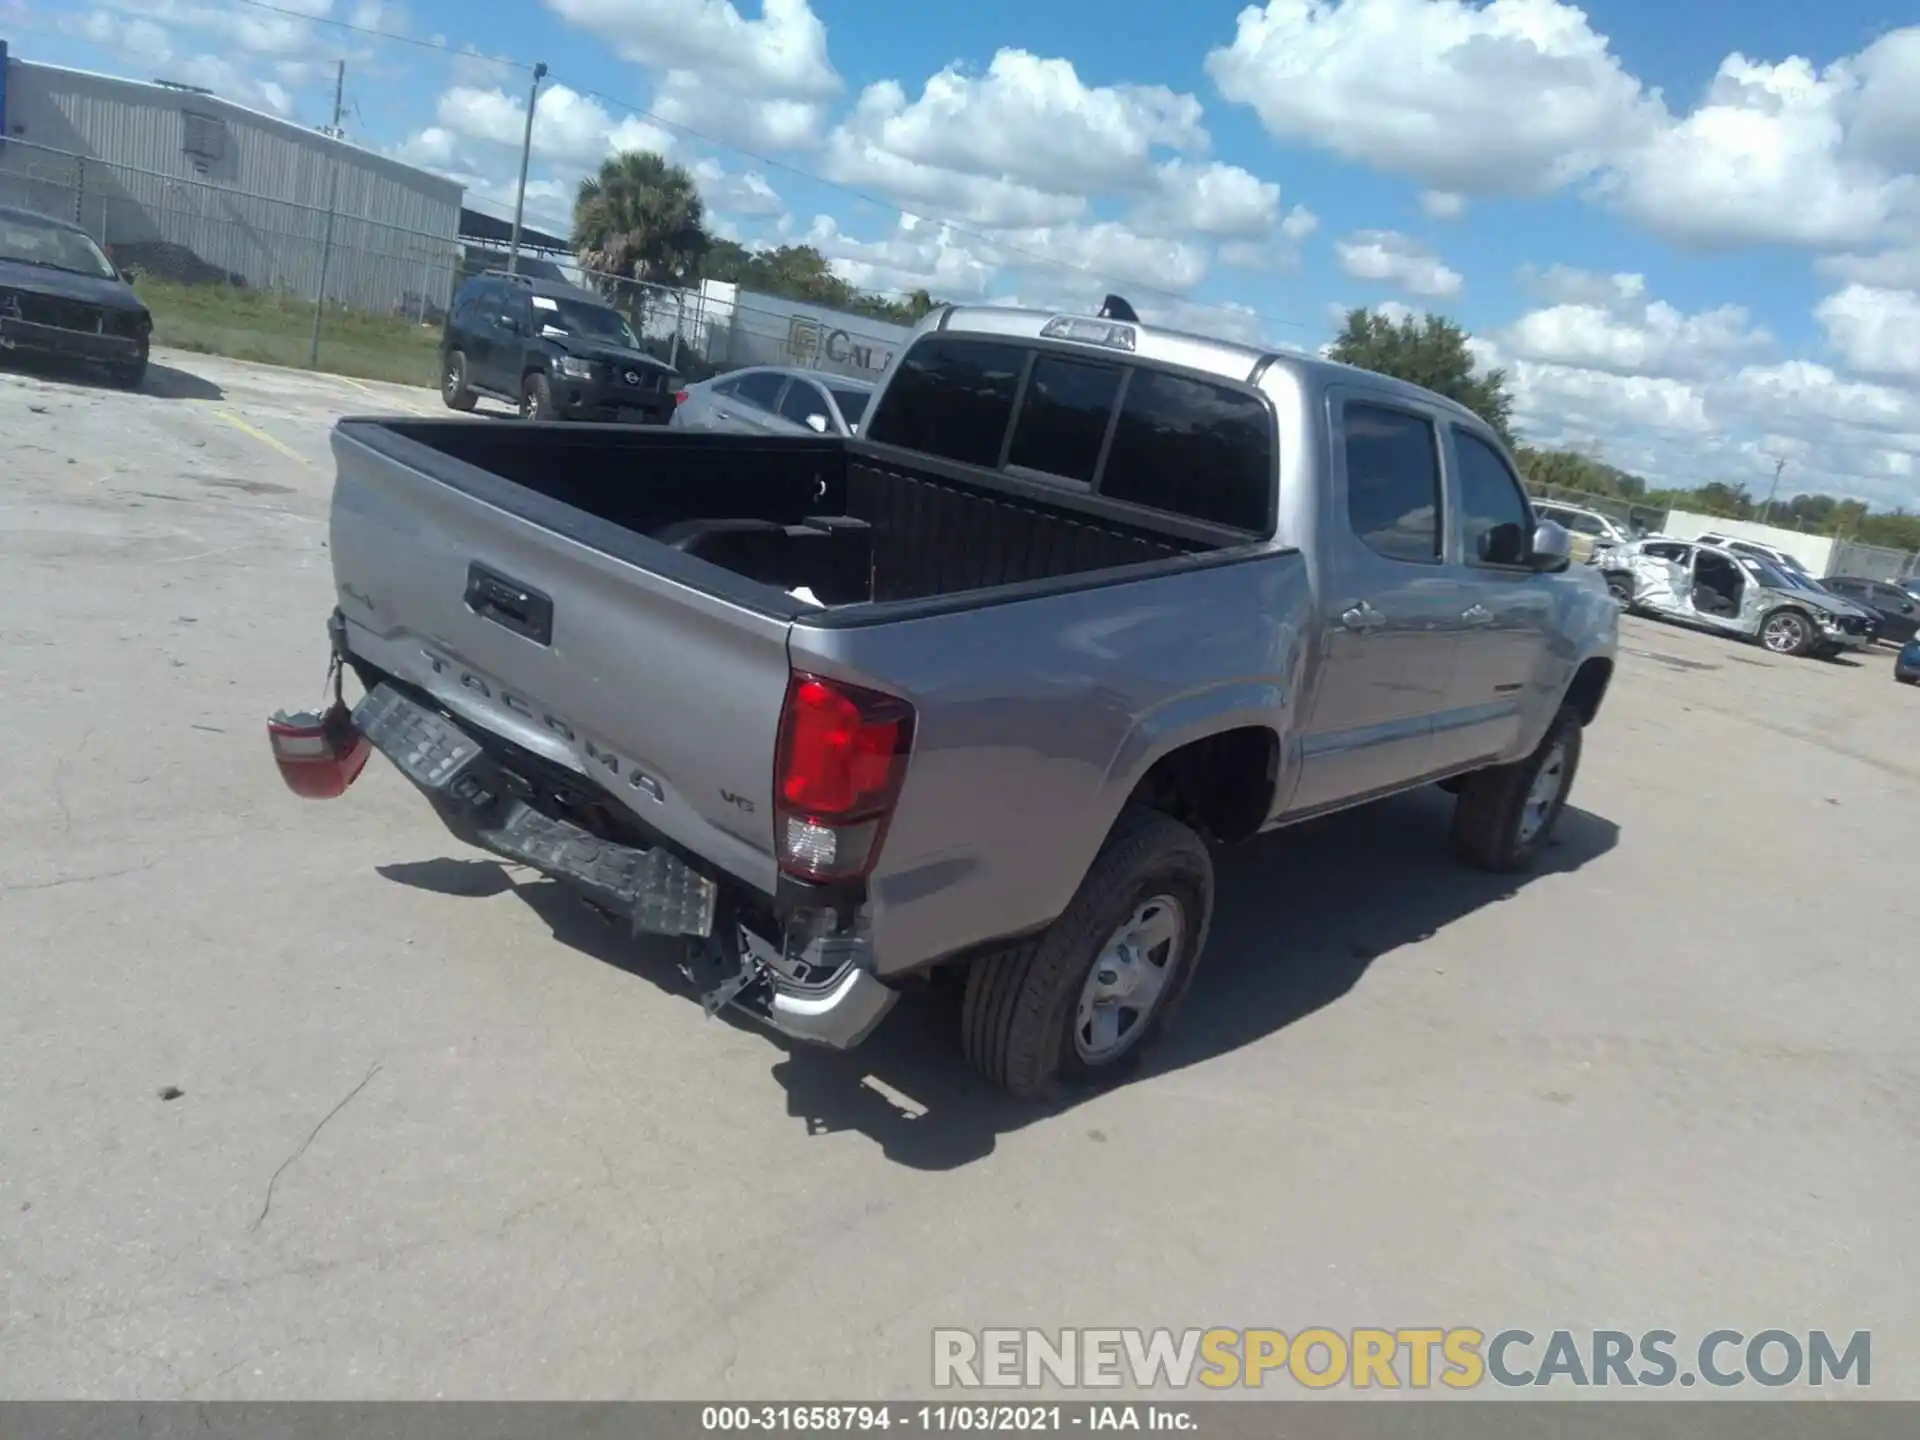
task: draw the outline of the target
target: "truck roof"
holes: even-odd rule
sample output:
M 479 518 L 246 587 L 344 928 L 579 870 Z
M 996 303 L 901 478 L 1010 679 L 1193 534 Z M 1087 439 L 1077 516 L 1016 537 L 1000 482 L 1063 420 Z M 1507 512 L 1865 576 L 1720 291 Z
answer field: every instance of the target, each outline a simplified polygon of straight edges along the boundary
M 953 306 L 928 316 L 922 323 L 923 330 L 1025 339 L 1046 339 L 1085 344 L 1090 351 L 1123 354 L 1211 374 L 1251 385 L 1272 368 L 1285 368 L 1299 379 L 1334 383 L 1351 382 L 1379 392 L 1446 408 L 1456 416 L 1484 427 L 1485 422 L 1467 407 L 1410 382 L 1307 353 L 1245 344 L 1142 322 L 1047 311 L 989 306 Z M 1105 326 L 1133 332 L 1132 348 L 1095 337 Z

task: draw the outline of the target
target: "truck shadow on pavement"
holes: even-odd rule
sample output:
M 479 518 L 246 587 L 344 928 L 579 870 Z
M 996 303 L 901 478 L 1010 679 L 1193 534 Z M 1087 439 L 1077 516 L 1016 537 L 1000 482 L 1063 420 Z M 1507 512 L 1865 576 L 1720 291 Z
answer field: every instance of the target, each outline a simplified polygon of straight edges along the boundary
M 0 372 L 69 389 L 143 395 L 147 397 L 172 400 L 217 401 L 226 398 L 221 386 L 196 374 L 151 360 L 141 385 L 135 390 L 126 390 L 110 381 L 99 368 L 54 357 L 34 356 L 14 356 Z
M 1619 831 L 1612 822 L 1572 806 L 1565 811 L 1544 859 L 1530 875 L 1495 876 L 1467 868 L 1453 858 L 1447 840 L 1452 798 L 1429 789 L 1303 824 L 1218 853 L 1216 913 L 1201 968 L 1175 1028 L 1129 1083 L 1135 1085 L 1261 1041 L 1348 994 L 1370 966 L 1546 876 L 1577 870 L 1615 847 Z M 915 985 L 863 1046 L 843 1054 L 793 1043 L 737 1013 L 721 1017 L 784 1052 L 771 1071 L 787 1094 L 788 1112 L 816 1136 L 851 1131 L 867 1135 L 897 1164 L 933 1172 L 957 1168 L 991 1155 L 1000 1135 L 1065 1115 L 1087 1096 L 1036 1105 L 1010 1101 L 976 1078 L 960 1054 L 956 997 Z M 563 886 L 549 882 L 517 883 L 500 861 L 448 859 L 378 868 L 389 879 L 446 894 L 489 896 L 511 890 L 547 923 L 556 939 L 696 1003 L 694 989 L 674 967 L 672 945 L 636 941 L 598 919 Z

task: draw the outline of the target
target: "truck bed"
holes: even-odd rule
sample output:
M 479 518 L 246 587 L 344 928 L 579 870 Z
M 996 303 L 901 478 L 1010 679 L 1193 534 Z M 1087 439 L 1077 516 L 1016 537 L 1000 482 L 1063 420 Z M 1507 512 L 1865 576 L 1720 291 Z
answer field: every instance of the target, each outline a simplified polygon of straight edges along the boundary
M 615 427 L 479 424 L 469 421 L 348 420 L 339 427 L 342 440 L 405 463 L 426 476 L 553 529 L 585 517 L 657 543 L 624 556 L 698 585 L 678 556 L 704 562 L 749 583 L 734 586 L 707 571 L 705 582 L 731 600 L 775 613 L 793 613 L 792 591 L 806 591 L 828 608 L 915 601 L 1176 560 L 1247 542 L 1249 537 L 1007 477 L 992 476 L 855 440 L 740 436 Z

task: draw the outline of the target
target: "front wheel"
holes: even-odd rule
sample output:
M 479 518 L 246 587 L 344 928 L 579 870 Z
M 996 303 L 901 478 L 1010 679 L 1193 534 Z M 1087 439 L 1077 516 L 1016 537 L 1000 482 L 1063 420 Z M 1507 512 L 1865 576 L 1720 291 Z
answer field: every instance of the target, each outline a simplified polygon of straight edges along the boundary
M 527 375 L 523 381 L 522 396 L 519 412 L 522 419 L 541 421 L 553 420 L 555 413 L 549 379 L 544 373 L 534 372 Z
M 1633 585 L 1630 576 L 1616 572 L 1605 575 L 1607 588 L 1615 603 L 1624 609 L 1632 604 L 1633 597 Z
M 109 377 L 117 387 L 128 390 L 138 390 L 142 388 L 148 369 L 149 361 L 147 348 L 143 345 L 134 359 L 109 368 Z
M 1793 656 L 1806 656 L 1816 647 L 1817 637 L 1813 624 L 1802 612 L 1791 609 L 1780 609 L 1763 618 L 1759 633 L 1761 645 L 1771 653 Z
M 1036 940 L 1023 941 L 974 962 L 968 973 L 961 1018 L 963 1050 L 980 1074 L 1018 1099 L 1045 1099 L 1066 1088 L 1111 1083 L 1133 1067 L 1169 1025 L 1191 982 L 1210 924 L 1214 885 L 1211 857 L 1203 841 L 1188 827 L 1157 811 L 1129 805 L 1064 913 Z
M 1451 835 L 1456 852 L 1473 866 L 1495 873 L 1509 873 L 1529 868 L 1548 841 L 1566 805 L 1579 764 L 1583 732 L 1580 714 L 1571 707 L 1562 707 L 1537 749 L 1524 760 L 1472 773 L 1458 795 Z
M 468 412 L 474 410 L 477 397 L 469 385 L 467 359 L 463 351 L 453 350 L 447 354 L 443 368 L 442 395 L 446 406 L 457 411 Z

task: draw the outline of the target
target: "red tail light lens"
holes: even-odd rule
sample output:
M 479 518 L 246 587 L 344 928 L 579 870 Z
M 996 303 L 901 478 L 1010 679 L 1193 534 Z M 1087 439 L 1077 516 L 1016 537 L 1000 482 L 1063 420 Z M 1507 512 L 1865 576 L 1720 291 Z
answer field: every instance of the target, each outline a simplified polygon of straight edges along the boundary
M 328 799 L 342 795 L 363 771 L 372 750 L 368 741 L 352 726 L 350 710 L 339 702 L 323 714 L 278 712 L 268 720 L 269 741 L 279 772 L 290 791 L 303 798 Z
M 776 844 L 782 869 L 809 881 L 862 878 L 871 871 L 904 778 L 914 725 L 913 707 L 898 698 L 821 677 L 797 673 L 790 680 L 780 732 L 775 776 Z
M 690 397 L 689 391 L 682 389 L 676 392 L 674 397 L 676 406 L 685 404 Z

